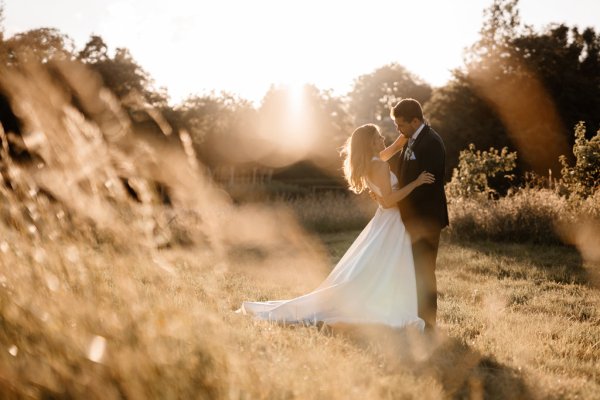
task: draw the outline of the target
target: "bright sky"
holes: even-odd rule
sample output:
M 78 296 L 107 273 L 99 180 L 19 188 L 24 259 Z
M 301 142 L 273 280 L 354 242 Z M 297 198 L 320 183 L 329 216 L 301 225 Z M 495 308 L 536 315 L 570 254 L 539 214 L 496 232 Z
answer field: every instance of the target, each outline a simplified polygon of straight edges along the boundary
M 5 31 L 8 35 L 39 27 L 56 27 L 73 38 L 80 49 L 92 33 L 101 35 L 113 51 L 116 47 L 127 47 L 139 63 L 152 75 L 158 86 L 167 87 L 174 103 L 190 94 L 226 90 L 259 103 L 271 83 L 292 84 L 312 83 L 322 89 L 332 89 L 337 94 L 344 94 L 350 89 L 354 79 L 390 62 L 398 62 L 434 86 L 442 85 L 450 78 L 450 70 L 462 64 L 463 49 L 476 41 L 482 22 L 482 12 L 493 0 L 378 0 L 360 1 L 338 0 L 218 0 L 5 0 Z M 521 21 L 538 28 L 555 21 L 600 30 L 600 0 L 520 0 Z

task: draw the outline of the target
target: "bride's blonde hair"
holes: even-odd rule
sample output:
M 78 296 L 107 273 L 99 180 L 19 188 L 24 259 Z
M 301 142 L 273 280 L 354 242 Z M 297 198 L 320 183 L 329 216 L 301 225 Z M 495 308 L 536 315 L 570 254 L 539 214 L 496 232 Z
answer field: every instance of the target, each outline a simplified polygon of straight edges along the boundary
M 366 124 L 357 128 L 347 140 L 341 152 L 344 157 L 343 169 L 345 178 L 347 180 L 350 190 L 357 194 L 362 192 L 367 189 L 366 177 L 368 173 L 371 160 L 374 155 L 373 146 L 375 136 L 380 135 L 379 128 L 373 124 Z

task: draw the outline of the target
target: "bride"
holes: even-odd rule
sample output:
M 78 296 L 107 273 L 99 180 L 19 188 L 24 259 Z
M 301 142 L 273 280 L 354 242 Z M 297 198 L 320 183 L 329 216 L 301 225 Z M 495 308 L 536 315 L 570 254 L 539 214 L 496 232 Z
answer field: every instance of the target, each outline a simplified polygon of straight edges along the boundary
M 258 319 L 287 323 L 313 324 L 319 322 L 328 324 L 341 323 L 382 324 L 397 328 L 413 324 L 423 331 L 424 321 L 417 316 L 417 295 L 411 241 L 405 228 L 396 204 L 418 186 L 434 182 L 433 174 L 424 172 L 414 181 L 399 190 L 397 177 L 391 172 L 387 163 L 379 157 L 390 158 L 389 149 L 385 149 L 385 142 L 376 125 L 366 124 L 356 129 L 344 146 L 344 174 L 351 190 L 357 194 L 369 189 L 378 196 L 380 204 L 373 218 L 359 235 L 329 275 L 314 291 L 294 299 L 262 302 L 244 302 L 238 312 L 253 314 Z

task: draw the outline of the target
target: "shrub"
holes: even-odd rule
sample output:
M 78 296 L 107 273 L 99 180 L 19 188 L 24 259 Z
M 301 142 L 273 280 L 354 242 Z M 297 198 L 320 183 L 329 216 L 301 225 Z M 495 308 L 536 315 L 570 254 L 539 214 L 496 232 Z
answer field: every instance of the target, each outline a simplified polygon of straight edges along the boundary
M 511 189 L 506 196 L 497 197 L 498 192 L 490 186 L 490 180 L 502 173 L 512 171 L 516 163 L 517 153 L 503 148 L 501 152 L 492 148 L 487 153 L 476 150 L 474 145 L 461 152 L 458 168 L 454 170 L 452 180 L 447 186 L 447 191 L 450 202 L 450 227 L 448 231 L 452 238 L 472 240 L 476 239 L 544 243 L 554 244 L 573 241 L 568 236 L 572 236 L 573 227 L 578 226 L 584 221 L 588 224 L 600 219 L 600 191 L 597 190 L 600 183 L 600 131 L 590 140 L 585 139 L 585 125 L 581 122 L 575 128 L 576 140 L 572 150 L 576 160 L 574 166 L 569 166 L 565 156 L 559 157 L 563 167 L 561 173 L 562 179 L 554 186 L 551 178 L 547 181 L 533 173 L 526 173 L 524 177 L 525 187 Z M 512 180 L 514 175 L 504 175 L 507 179 Z
M 470 144 L 468 149 L 461 151 L 459 157 L 459 163 L 458 167 L 454 169 L 451 181 L 447 186 L 448 195 L 451 199 L 458 198 L 467 198 L 482 195 L 486 197 L 498 194 L 497 189 L 490 186 L 490 179 L 497 178 L 500 173 L 507 173 L 500 177 L 510 182 L 515 176 L 508 173 L 514 169 L 516 165 L 517 153 L 511 152 L 505 147 L 500 151 L 492 147 L 487 151 L 481 151 L 476 149 L 474 144 Z
M 575 128 L 575 143 L 573 147 L 573 153 L 575 157 L 575 165 L 569 166 L 567 159 L 563 154 L 559 159 L 562 166 L 561 174 L 562 176 L 562 183 L 566 188 L 568 193 L 587 197 L 594 194 L 600 185 L 600 129 L 592 139 L 588 140 L 585 138 L 586 130 L 584 122 L 579 122 Z
M 513 194 L 496 200 L 477 198 L 466 198 L 454 199 L 449 209 L 451 222 L 449 232 L 452 237 L 459 239 L 527 242 L 542 243 L 560 243 L 560 237 L 555 228 L 556 223 L 564 216 L 569 214 L 567 201 L 550 190 L 524 189 Z
M 559 195 L 556 191 L 549 189 L 539 189 L 525 188 L 517 191 L 512 194 L 496 200 L 479 198 L 464 198 L 454 199 L 449 207 L 450 219 L 450 226 L 448 230 L 450 237 L 461 240 L 483 240 L 558 244 L 572 241 L 564 235 L 569 234 L 574 227 L 580 227 L 583 221 L 590 224 L 600 220 L 600 190 L 595 195 L 584 199 L 578 196 L 567 197 Z

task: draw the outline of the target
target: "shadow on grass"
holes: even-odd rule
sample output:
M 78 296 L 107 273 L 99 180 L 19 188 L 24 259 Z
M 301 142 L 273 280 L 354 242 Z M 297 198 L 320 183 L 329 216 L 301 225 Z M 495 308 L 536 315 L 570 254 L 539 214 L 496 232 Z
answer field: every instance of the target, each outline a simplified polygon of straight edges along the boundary
M 431 377 L 440 384 L 444 392 L 444 398 L 458 399 L 531 399 L 532 395 L 519 370 L 502 364 L 489 356 L 484 356 L 457 339 L 449 337 L 440 331 L 434 334 L 424 334 L 412 328 L 408 328 L 400 330 L 378 325 L 353 325 L 337 324 L 333 326 L 327 326 L 320 328 L 324 333 L 345 338 L 357 346 L 366 350 L 382 361 L 385 374 L 410 373 L 417 377 Z
M 595 283 L 588 271 L 584 266 L 583 260 L 576 248 L 566 246 L 484 241 L 467 242 L 463 241 L 450 241 L 449 243 L 474 250 L 492 258 L 498 262 L 477 266 L 472 272 L 495 276 L 499 279 L 525 279 L 537 281 L 542 280 L 565 284 L 572 284 L 589 285 Z

